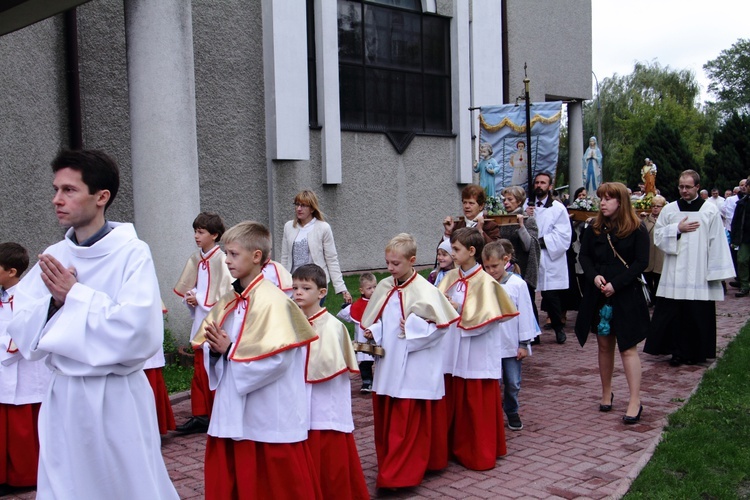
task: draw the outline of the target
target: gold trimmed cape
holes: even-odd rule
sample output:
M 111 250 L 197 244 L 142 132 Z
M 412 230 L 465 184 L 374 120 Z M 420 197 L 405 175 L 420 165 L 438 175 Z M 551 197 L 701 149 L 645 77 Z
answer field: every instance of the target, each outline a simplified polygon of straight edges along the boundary
M 318 338 L 316 333 L 299 307 L 271 282 L 265 279 L 261 272 L 240 295 L 234 291 L 224 295 L 214 307 L 210 310 L 191 343 L 194 348 L 198 348 L 206 340 L 204 327 L 214 321 L 222 327 L 228 316 L 233 313 L 241 301 L 247 301 L 247 307 L 237 339 L 231 346 L 228 359 L 240 362 L 247 362 L 265 358 L 286 350 L 306 345 Z
M 347 328 L 324 308 L 314 315 L 308 318 L 319 338 L 310 344 L 306 365 L 306 383 L 319 383 L 327 381 L 347 371 L 354 373 L 360 373 Z
M 462 276 L 459 269 L 454 269 L 448 272 L 441 282 L 438 288 L 443 293 L 447 293 L 451 288 L 462 284 L 466 286 L 466 291 L 460 319 L 458 323 L 458 327 L 465 330 L 469 330 L 478 328 L 494 321 L 506 321 L 519 314 L 513 302 L 499 283 L 480 267 L 470 275 Z
M 202 257 L 200 250 L 190 256 L 176 285 L 173 290 L 179 297 L 184 297 L 185 293 L 192 289 L 196 286 L 198 274 L 198 267 L 203 264 L 207 269 L 209 278 L 206 297 L 203 305 L 206 307 L 213 307 L 223 295 L 232 290 L 232 278 L 226 265 L 226 255 L 217 244 L 209 253 L 206 257 Z
M 393 293 L 399 293 L 403 318 L 407 318 L 411 314 L 415 314 L 419 317 L 434 324 L 439 328 L 445 327 L 454 322 L 459 320 L 459 315 L 444 295 L 424 278 L 415 271 L 402 285 L 396 285 L 393 276 L 381 280 L 369 301 L 360 323 L 363 329 L 369 328 L 379 319 L 386 304 Z
M 263 268 L 265 270 L 272 275 L 276 277 L 276 280 L 280 289 L 285 292 L 292 290 L 293 282 L 291 273 L 279 263 L 269 259 Z

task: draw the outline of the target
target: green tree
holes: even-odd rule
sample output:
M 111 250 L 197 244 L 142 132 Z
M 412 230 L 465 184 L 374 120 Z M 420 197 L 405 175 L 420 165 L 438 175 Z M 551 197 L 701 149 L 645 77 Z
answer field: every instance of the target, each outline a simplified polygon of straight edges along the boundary
M 723 189 L 730 189 L 738 184 L 738 180 L 750 176 L 750 115 L 746 114 L 740 115 L 735 111 L 718 130 L 713 139 L 713 148 L 715 152 L 707 153 L 704 170 L 706 179 L 703 185 L 707 188 L 718 187 L 723 194 Z
M 716 105 L 722 112 L 729 114 L 735 111 L 746 113 L 750 111 L 750 39 L 739 39 L 728 49 L 723 50 L 717 58 L 707 62 L 703 67 L 711 81 L 707 90 L 718 98 Z
M 631 180 L 638 176 L 645 157 L 650 157 L 659 165 L 659 160 L 654 153 L 633 155 L 636 147 L 660 120 L 676 130 L 693 158 L 702 163 L 705 156 L 711 149 L 711 138 L 717 126 L 717 114 L 707 112 L 698 105 L 700 86 L 690 70 L 674 70 L 667 66 L 663 67 L 657 62 L 646 63 L 637 62 L 631 74 L 623 76 L 615 75 L 601 80 L 598 98 L 602 101 L 602 130 L 603 140 L 599 140 L 603 156 L 604 180 Z M 584 104 L 584 137 L 596 136 L 596 99 Z
M 695 170 L 700 173 L 699 166 L 680 133 L 675 127 L 671 126 L 664 119 L 659 119 L 638 144 L 633 148 L 631 164 L 642 166 L 644 158 L 649 157 L 657 166 L 656 188 L 670 201 L 674 200 L 678 197 L 677 188 L 679 174 L 683 171 L 689 169 Z M 641 181 L 640 169 L 629 169 L 626 179 L 628 186 L 634 186 Z

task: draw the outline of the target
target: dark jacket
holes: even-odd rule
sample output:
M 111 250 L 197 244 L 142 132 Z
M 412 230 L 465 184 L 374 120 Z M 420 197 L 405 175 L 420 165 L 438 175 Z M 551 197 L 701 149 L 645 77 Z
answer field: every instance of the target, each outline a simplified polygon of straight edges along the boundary
M 599 311 L 605 302 L 605 297 L 594 284 L 594 278 L 600 274 L 611 284 L 616 292 L 608 299 L 613 308 L 612 318 L 610 322 L 612 334 L 616 334 L 618 346 L 621 352 L 633 347 L 646 338 L 650 320 L 648 308 L 638 278 L 647 266 L 649 257 L 649 236 L 645 227 L 642 223 L 637 230 L 621 240 L 611 233 L 612 244 L 628 265 L 629 269 L 616 257 L 604 233 L 595 235 L 592 225 L 585 229 L 582 238 L 579 260 L 584 272 L 583 287 L 583 296 L 576 321 L 575 330 L 579 343 L 583 347 L 590 331 L 596 332 L 599 321 Z
M 745 196 L 737 202 L 733 218 L 731 222 L 731 244 L 738 246 L 744 243 L 750 243 L 750 212 L 750 201 L 748 196 Z

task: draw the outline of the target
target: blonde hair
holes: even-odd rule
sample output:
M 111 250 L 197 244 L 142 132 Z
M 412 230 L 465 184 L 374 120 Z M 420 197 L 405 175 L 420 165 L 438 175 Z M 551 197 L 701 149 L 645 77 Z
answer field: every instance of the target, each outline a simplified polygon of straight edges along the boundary
M 398 252 L 408 259 L 417 255 L 417 246 L 416 241 L 413 236 L 407 233 L 400 233 L 391 239 L 385 248 L 385 252 L 391 252 L 393 251 Z
M 295 196 L 294 201 L 295 204 L 301 204 L 309 206 L 311 208 L 312 216 L 318 220 L 324 221 L 324 215 L 319 206 L 318 198 L 315 192 L 311 190 L 302 190 Z M 293 221 L 293 227 L 297 227 L 299 222 L 295 214 Z
M 502 241 L 495 240 L 485 245 L 482 251 L 482 260 L 484 261 L 494 257 L 494 258 L 501 259 L 505 257 L 508 253 L 506 248 Z
M 655 195 L 651 200 L 652 204 L 655 202 L 659 202 L 663 205 L 667 205 L 667 201 L 663 196 L 659 195 Z
M 253 252 L 260 249 L 262 255 L 261 262 L 265 263 L 271 251 L 272 246 L 271 233 L 265 225 L 255 221 L 243 221 L 232 227 L 224 233 L 222 239 L 225 245 L 231 243 L 235 242 L 239 244 L 247 250 Z
M 526 192 L 522 187 L 518 186 L 510 186 L 503 189 L 501 194 L 505 197 L 505 196 L 510 195 L 521 204 L 526 200 Z

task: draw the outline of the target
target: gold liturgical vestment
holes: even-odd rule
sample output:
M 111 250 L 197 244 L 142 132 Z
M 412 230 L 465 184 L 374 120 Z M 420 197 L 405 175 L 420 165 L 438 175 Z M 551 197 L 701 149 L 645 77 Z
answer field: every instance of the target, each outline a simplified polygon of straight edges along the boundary
M 327 381 L 346 371 L 354 373 L 360 373 L 347 328 L 324 308 L 319 312 L 308 318 L 319 338 L 312 342 L 309 347 L 306 370 L 306 383 L 318 383 Z
M 228 315 L 233 313 L 242 301 L 247 301 L 247 305 L 238 337 L 231 347 L 228 358 L 234 361 L 246 362 L 266 358 L 283 351 L 308 344 L 317 338 L 315 331 L 297 305 L 272 283 L 259 274 L 242 293 L 232 292 L 224 295 L 209 312 L 192 341 L 192 346 L 196 348 L 206 341 L 205 326 L 213 322 L 222 327 Z
M 468 275 L 462 275 L 459 269 L 450 270 L 440 283 L 439 288 L 441 292 L 446 293 L 455 286 L 465 286 L 465 296 L 458 327 L 465 330 L 475 329 L 494 321 L 506 321 L 519 314 L 513 302 L 497 281 L 479 267 L 476 271 Z
M 386 304 L 393 293 L 398 293 L 401 301 L 402 315 L 405 320 L 411 313 L 429 322 L 433 323 L 439 328 L 443 328 L 459 319 L 458 314 L 444 295 L 417 272 L 413 272 L 412 276 L 407 279 L 402 285 L 395 284 L 395 280 L 392 276 L 384 279 L 379 283 L 366 308 L 360 323 L 363 329 L 370 327 L 379 319 Z
M 232 289 L 232 278 L 226 266 L 225 260 L 226 256 L 217 244 L 209 253 L 206 257 L 201 257 L 200 250 L 190 256 L 180 277 L 174 288 L 174 292 L 181 297 L 184 297 L 185 293 L 192 289 L 196 286 L 199 266 L 203 266 L 207 270 L 209 278 L 208 289 L 204 306 L 207 307 L 213 307 L 222 296 Z

